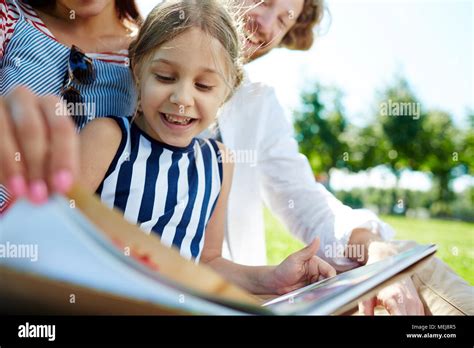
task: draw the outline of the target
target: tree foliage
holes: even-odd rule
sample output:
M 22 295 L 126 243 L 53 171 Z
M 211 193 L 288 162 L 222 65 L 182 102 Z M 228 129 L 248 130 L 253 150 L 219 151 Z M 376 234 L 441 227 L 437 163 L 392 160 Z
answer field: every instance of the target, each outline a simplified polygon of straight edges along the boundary
M 452 178 L 461 173 L 474 173 L 474 112 L 470 112 L 466 129 L 461 129 L 453 124 L 451 114 L 438 110 L 426 110 L 416 96 L 406 79 L 398 77 L 386 89 L 378 93 L 371 122 L 363 127 L 358 127 L 348 122 L 348 118 L 342 105 L 342 92 L 336 88 L 328 88 L 316 83 L 313 90 L 302 93 L 302 109 L 295 113 L 295 129 L 301 152 L 307 156 L 315 174 L 325 173 L 329 174 L 330 168 L 346 168 L 352 171 L 366 170 L 384 164 L 390 167 L 398 180 L 403 169 L 426 171 L 433 174 L 437 188 L 437 200 L 441 202 L 449 202 L 453 196 L 449 184 Z

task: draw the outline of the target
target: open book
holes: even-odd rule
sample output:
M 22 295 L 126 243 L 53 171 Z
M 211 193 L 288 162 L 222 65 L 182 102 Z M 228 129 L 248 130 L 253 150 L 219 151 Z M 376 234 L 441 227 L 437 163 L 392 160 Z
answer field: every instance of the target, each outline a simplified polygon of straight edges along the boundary
M 259 298 L 234 285 L 229 283 L 207 266 L 196 264 L 181 257 L 177 250 L 163 246 L 156 234 L 147 235 L 136 226 L 125 221 L 120 213 L 103 205 L 98 198 L 86 193 L 80 187 L 76 187 L 65 197 L 57 195 L 51 198 L 47 204 L 36 206 L 25 200 L 18 201 L 0 221 L 0 310 L 9 313 L 38 314 L 50 313 L 67 314 L 211 314 L 227 315 L 242 314 L 313 314 L 322 315 L 342 313 L 363 296 L 368 296 L 387 283 L 412 272 L 437 250 L 434 245 L 417 247 L 403 253 L 373 264 L 365 266 L 313 284 L 265 303 Z

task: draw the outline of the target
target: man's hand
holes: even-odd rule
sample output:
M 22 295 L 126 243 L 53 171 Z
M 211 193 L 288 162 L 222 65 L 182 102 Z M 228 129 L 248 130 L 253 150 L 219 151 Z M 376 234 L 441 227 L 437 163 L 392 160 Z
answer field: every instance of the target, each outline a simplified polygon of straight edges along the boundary
M 424 308 L 415 286 L 410 277 L 407 277 L 400 281 L 384 288 L 374 297 L 368 300 L 363 301 L 359 303 L 359 312 L 365 315 L 374 315 L 374 310 L 375 306 L 380 305 L 384 307 L 390 315 L 424 315 Z M 392 245 L 382 242 L 372 242 L 368 249 L 368 264 L 381 260 L 386 257 L 393 255 L 397 253 L 396 249 Z
M 406 277 L 406 278 L 381 290 L 377 295 L 377 296 L 365 301 L 359 302 L 359 312 L 365 315 L 374 315 L 374 310 L 375 306 L 380 305 L 384 307 L 390 315 L 424 315 L 424 308 L 413 283 L 410 277 Z
M 336 272 L 334 268 L 324 261 L 315 255 L 319 247 L 320 243 L 319 238 L 316 238 L 313 242 L 301 250 L 290 255 L 279 265 L 272 272 L 270 281 L 275 292 L 279 294 L 284 294 L 319 280 L 320 279 L 335 276 Z

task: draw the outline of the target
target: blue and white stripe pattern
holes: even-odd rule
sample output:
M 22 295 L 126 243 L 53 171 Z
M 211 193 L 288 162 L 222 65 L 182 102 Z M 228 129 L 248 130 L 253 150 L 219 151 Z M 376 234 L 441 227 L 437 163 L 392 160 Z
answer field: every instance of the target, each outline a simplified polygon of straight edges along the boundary
M 12 200 L 13 199 L 11 195 L 3 184 L 0 184 L 0 216 L 6 210 L 9 204 Z
M 145 133 L 127 118 L 114 118 L 122 129 L 122 140 L 118 150 L 97 192 L 105 205 L 120 209 L 128 221 L 138 225 L 147 233 L 154 232 L 160 235 L 162 243 L 168 246 L 174 245 L 186 259 L 194 259 L 198 263 L 203 246 L 205 229 L 215 207 L 222 186 L 222 163 L 218 146 L 213 139 L 194 139 L 187 147 L 181 148 L 159 142 Z
M 3 57 L 0 57 L 0 95 L 4 95 L 17 86 L 21 85 L 26 86 L 38 95 L 54 94 L 59 96 L 66 73 L 70 49 L 44 33 L 34 26 L 26 18 L 18 5 L 19 17 L 14 26 L 14 31 L 6 45 Z M 80 92 L 89 111 L 88 115 L 90 119 L 110 115 L 124 117 L 133 114 L 135 108 L 136 94 L 132 75 L 129 66 L 106 62 L 96 59 L 92 59 L 96 72 L 96 81 L 89 85 L 73 84 Z M 14 7 L 15 1 L 10 0 L 9 5 Z M 83 123 L 79 128 L 84 127 Z

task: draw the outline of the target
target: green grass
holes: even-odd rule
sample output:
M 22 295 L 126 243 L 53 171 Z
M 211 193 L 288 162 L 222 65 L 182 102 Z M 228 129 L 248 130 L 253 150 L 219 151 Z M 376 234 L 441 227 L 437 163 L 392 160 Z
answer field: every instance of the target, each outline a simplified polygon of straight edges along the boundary
M 397 231 L 396 239 L 403 240 L 414 240 L 422 244 L 434 243 L 438 245 L 437 256 L 443 260 L 461 276 L 472 285 L 474 285 L 474 223 L 470 223 L 454 221 L 448 221 L 436 219 L 431 219 L 425 220 L 392 216 L 383 216 L 382 219 L 393 227 Z M 298 250 L 303 247 L 303 243 L 293 237 L 281 223 L 266 208 L 264 213 L 265 217 L 267 245 L 267 255 L 269 264 L 278 264 L 291 253 Z

